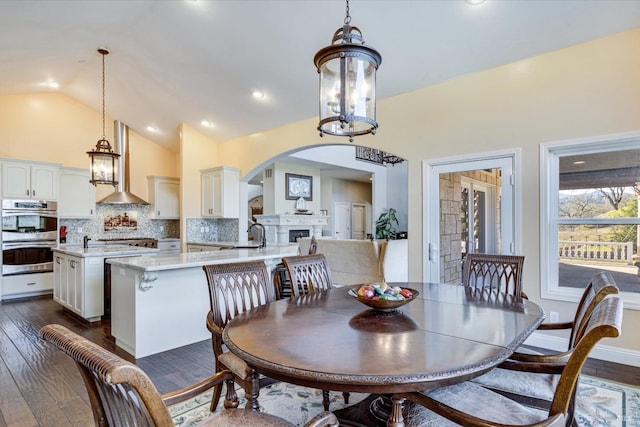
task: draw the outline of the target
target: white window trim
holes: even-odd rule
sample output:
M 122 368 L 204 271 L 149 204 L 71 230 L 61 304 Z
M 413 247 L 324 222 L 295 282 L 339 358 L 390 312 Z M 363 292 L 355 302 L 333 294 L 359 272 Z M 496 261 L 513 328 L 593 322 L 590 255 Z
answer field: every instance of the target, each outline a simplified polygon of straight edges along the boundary
M 540 240 L 541 292 L 542 298 L 563 301 L 578 302 L 584 289 L 564 287 L 560 287 L 558 281 L 557 245 L 558 239 L 558 222 L 554 213 L 558 210 L 557 204 L 558 200 L 557 196 L 559 189 L 559 163 L 558 158 L 562 156 L 630 149 L 638 149 L 640 145 L 640 132 L 635 132 L 594 137 L 540 144 Z M 640 293 L 621 292 L 620 296 L 624 299 L 625 308 L 640 310 Z M 607 219 L 606 223 L 619 222 L 624 223 L 625 219 Z M 590 219 L 589 223 L 595 222 Z

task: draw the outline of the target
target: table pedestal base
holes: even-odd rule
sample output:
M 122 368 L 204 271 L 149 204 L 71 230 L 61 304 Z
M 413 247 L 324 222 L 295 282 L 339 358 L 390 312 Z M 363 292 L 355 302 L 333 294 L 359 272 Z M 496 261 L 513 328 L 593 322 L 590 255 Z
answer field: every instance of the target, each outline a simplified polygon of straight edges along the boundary
M 381 395 L 373 394 L 358 403 L 340 410 L 333 411 L 340 422 L 340 426 L 353 427 L 386 427 L 392 410 L 392 404 L 391 395 Z

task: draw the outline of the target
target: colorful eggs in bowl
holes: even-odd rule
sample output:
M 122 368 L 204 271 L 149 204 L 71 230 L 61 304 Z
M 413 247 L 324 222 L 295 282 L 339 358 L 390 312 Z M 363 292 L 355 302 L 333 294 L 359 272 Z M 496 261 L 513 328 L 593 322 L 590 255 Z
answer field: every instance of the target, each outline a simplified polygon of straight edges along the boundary
M 366 284 L 362 285 L 358 288 L 351 288 L 348 293 L 360 302 L 376 310 L 388 312 L 393 311 L 402 306 L 410 302 L 417 297 L 419 291 L 408 288 L 403 288 L 396 286 L 391 286 L 383 282 L 378 282 L 371 284 Z

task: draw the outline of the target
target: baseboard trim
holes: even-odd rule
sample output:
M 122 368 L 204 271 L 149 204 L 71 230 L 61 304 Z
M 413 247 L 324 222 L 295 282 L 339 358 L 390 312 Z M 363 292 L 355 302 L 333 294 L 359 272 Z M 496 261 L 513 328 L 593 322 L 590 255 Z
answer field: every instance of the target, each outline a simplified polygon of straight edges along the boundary
M 640 351 L 631 350 L 602 344 L 598 344 L 591 352 L 590 357 L 596 359 L 633 366 L 640 367 Z M 568 344 L 568 339 L 566 338 L 550 335 L 538 332 L 534 332 L 525 342 L 525 344 L 537 347 L 544 348 L 556 351 L 566 351 Z

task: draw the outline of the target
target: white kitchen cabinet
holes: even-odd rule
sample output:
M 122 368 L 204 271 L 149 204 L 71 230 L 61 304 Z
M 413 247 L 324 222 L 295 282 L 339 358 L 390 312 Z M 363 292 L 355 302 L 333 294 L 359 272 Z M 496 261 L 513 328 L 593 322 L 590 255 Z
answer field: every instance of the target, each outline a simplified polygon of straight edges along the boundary
M 202 217 L 227 218 L 239 218 L 240 203 L 239 196 L 239 190 L 240 170 L 236 168 L 222 166 L 205 170 L 201 170 L 202 190 L 202 209 L 201 213 Z
M 63 306 L 91 322 L 100 320 L 104 310 L 104 257 L 80 257 L 57 253 L 54 256 L 54 300 Z
M 6 300 L 14 298 L 19 298 L 50 293 L 53 288 L 53 274 L 49 272 L 46 273 L 22 274 L 2 277 L 2 299 Z
M 23 161 L 10 161 L 6 160 L 2 162 L 2 197 L 7 198 L 32 199 L 47 200 L 57 200 L 58 192 L 59 165 L 51 164 L 27 162 Z
M 166 239 L 158 239 L 158 255 L 161 256 L 179 255 L 181 247 L 180 246 L 180 239 L 164 238 Z
M 90 183 L 90 172 L 88 168 L 76 168 L 60 167 L 58 206 L 58 218 L 85 218 L 89 219 L 93 218 L 95 214 L 96 196 L 95 186 Z
M 179 192 L 180 182 L 179 178 L 156 176 L 148 176 L 149 191 L 149 195 L 151 207 L 150 212 L 150 218 L 155 219 L 179 219 L 180 215 L 179 206 Z

